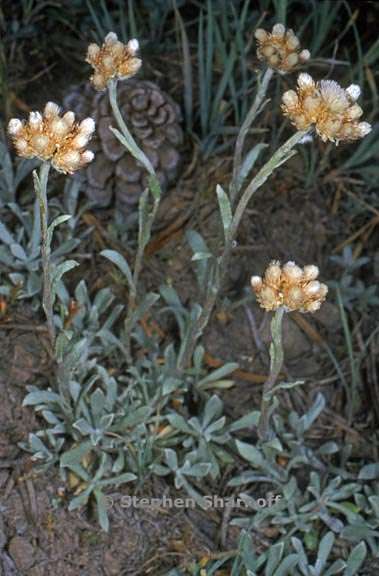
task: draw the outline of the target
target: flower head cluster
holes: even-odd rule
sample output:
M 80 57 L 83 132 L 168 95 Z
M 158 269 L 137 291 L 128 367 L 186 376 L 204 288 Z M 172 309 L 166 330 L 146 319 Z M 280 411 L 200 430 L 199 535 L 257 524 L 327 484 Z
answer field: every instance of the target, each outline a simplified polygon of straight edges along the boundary
M 93 160 L 94 156 L 93 152 L 85 149 L 95 130 L 95 121 L 91 118 L 87 118 L 79 123 L 75 121 L 75 115 L 71 110 L 61 116 L 59 106 L 52 102 L 48 102 L 45 107 L 43 113 L 37 112 L 31 112 L 27 122 L 15 118 L 10 120 L 8 127 L 8 132 L 12 139 L 18 155 L 27 158 L 38 158 L 45 161 L 51 161 L 52 166 L 58 171 L 71 174 Z
M 91 77 L 91 81 L 96 90 L 103 91 L 111 79 L 125 79 L 136 74 L 142 63 L 141 59 L 137 58 L 136 54 L 139 48 L 139 42 L 135 39 L 131 40 L 126 44 L 122 43 L 113 31 L 107 34 L 101 47 L 94 43 L 90 44 L 88 48 L 86 60 L 94 69 L 94 73 Z
M 299 40 L 292 29 L 287 29 L 281 24 L 276 24 L 273 28 L 271 34 L 260 28 L 256 30 L 255 35 L 258 44 L 257 55 L 260 60 L 265 60 L 270 68 L 277 70 L 282 73 L 286 73 L 292 70 L 296 66 L 309 60 L 311 53 L 307 50 L 301 50 Z
M 288 262 L 282 266 L 276 261 L 272 261 L 267 268 L 263 278 L 254 275 L 251 279 L 251 285 L 254 292 L 261 307 L 269 311 L 283 307 L 288 311 L 298 310 L 303 313 L 317 311 L 326 297 L 328 290 L 327 286 L 319 282 L 317 279 L 319 271 L 316 265 L 308 265 L 303 268 L 299 267 L 293 262 Z
M 371 131 L 371 125 L 366 122 L 358 122 L 363 112 L 361 108 L 356 102 L 360 95 L 360 86 L 351 84 L 347 89 L 343 89 L 338 83 L 332 80 L 322 80 L 316 83 L 309 74 L 303 73 L 298 76 L 298 91 L 290 90 L 284 93 L 282 99 L 282 109 L 285 115 L 289 117 L 298 130 L 305 130 L 313 126 L 323 141 L 329 140 L 338 144 L 339 141 L 352 141 L 363 137 Z

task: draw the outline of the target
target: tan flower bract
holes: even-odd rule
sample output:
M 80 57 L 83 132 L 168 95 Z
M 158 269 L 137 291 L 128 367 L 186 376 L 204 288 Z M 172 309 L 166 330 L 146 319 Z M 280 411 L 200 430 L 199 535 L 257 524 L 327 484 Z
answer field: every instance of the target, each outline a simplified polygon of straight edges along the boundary
M 322 80 L 316 83 L 309 74 L 304 73 L 299 75 L 297 82 L 298 86 L 296 91 L 290 90 L 284 93 L 282 99 L 282 109 L 284 114 L 288 116 L 294 126 L 299 130 L 305 130 L 315 127 L 316 131 L 323 141 L 331 141 L 337 144 L 341 141 L 352 141 L 362 138 L 371 131 L 371 125 L 366 122 L 358 122 L 363 112 L 356 101 L 360 94 L 360 88 L 356 84 L 344 89 L 336 82 L 332 80 Z
M 279 261 L 273 261 L 268 266 L 263 277 L 255 276 L 251 277 L 251 285 L 254 292 L 261 307 L 268 311 L 274 311 L 281 307 L 285 308 L 286 311 L 292 311 L 297 310 L 303 313 L 310 312 L 314 312 L 319 309 L 327 294 L 328 290 L 327 285 L 320 283 L 317 279 L 319 272 L 317 266 L 309 265 L 302 268 L 298 266 L 293 262 L 288 262 L 282 266 Z
M 109 81 L 113 79 L 125 79 L 136 74 L 142 63 L 141 59 L 137 58 L 136 54 L 139 48 L 139 42 L 135 39 L 131 40 L 126 44 L 122 43 L 114 32 L 110 32 L 105 38 L 101 47 L 93 43 L 88 46 L 86 61 L 94 68 L 94 73 L 90 79 L 95 89 L 101 91 L 105 89 Z
M 257 55 L 260 60 L 264 60 L 270 68 L 274 69 L 282 73 L 286 73 L 291 71 L 299 64 L 306 62 L 310 57 L 310 51 L 300 49 L 300 42 L 292 29 L 287 29 L 281 24 L 276 24 L 273 28 L 271 34 L 260 28 L 255 31 L 255 36 L 258 45 L 257 50 Z
M 95 121 L 91 118 L 87 118 L 80 123 L 76 122 L 74 113 L 70 111 L 61 116 L 59 106 L 52 102 L 47 102 L 43 114 L 39 112 L 31 112 L 27 122 L 16 119 L 11 119 L 8 125 L 8 132 L 11 137 L 18 155 L 27 158 L 38 158 L 44 161 L 49 161 L 56 170 L 63 173 L 70 174 L 88 164 L 93 158 L 93 153 L 85 149 L 95 129 Z

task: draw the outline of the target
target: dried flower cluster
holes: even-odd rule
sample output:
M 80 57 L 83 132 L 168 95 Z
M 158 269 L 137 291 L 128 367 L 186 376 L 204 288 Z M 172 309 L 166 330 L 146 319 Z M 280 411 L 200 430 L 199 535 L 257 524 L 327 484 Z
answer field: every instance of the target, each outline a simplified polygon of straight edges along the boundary
M 310 51 L 300 49 L 300 42 L 292 29 L 286 30 L 283 24 L 276 24 L 273 28 L 271 33 L 266 32 L 265 30 L 260 28 L 256 30 L 255 35 L 258 44 L 257 53 L 258 58 L 267 62 L 269 67 L 283 73 L 289 72 L 299 64 L 306 62 L 310 57 Z
M 327 285 L 320 283 L 317 279 L 319 272 L 318 267 L 314 265 L 307 265 L 303 269 L 291 261 L 282 266 L 276 261 L 272 261 L 266 269 L 263 279 L 259 276 L 253 276 L 251 279 L 251 285 L 261 307 L 269 311 L 283 307 L 288 311 L 298 310 L 303 313 L 317 311 L 326 297 L 328 290 Z
M 338 144 L 339 141 L 352 141 L 363 137 L 371 131 L 371 125 L 366 122 L 358 122 L 363 112 L 361 108 L 356 102 L 360 95 L 360 87 L 356 85 L 350 85 L 347 89 L 343 89 L 338 83 L 332 80 L 322 80 L 316 83 L 309 74 L 303 73 L 298 76 L 298 91 L 290 90 L 284 93 L 282 99 L 282 109 L 284 113 L 288 117 L 298 130 L 305 130 L 314 126 L 317 132 L 323 141 L 329 140 Z
M 86 60 L 94 69 L 94 73 L 91 77 L 91 81 L 96 90 L 103 91 L 111 79 L 125 79 L 136 74 L 143 62 L 135 56 L 139 48 L 139 42 L 135 39 L 131 40 L 126 44 L 122 43 L 113 31 L 107 34 L 101 47 L 94 43 L 90 44 L 88 48 Z
M 39 112 L 31 112 L 27 122 L 15 118 L 10 120 L 8 127 L 8 131 L 12 139 L 18 155 L 27 158 L 38 158 L 45 161 L 51 161 L 52 165 L 57 171 L 70 174 L 81 168 L 93 160 L 94 152 L 85 149 L 95 130 L 95 121 L 91 118 L 87 118 L 79 123 L 75 121 L 75 115 L 71 110 L 61 116 L 59 105 L 49 101 L 45 106 L 43 114 Z

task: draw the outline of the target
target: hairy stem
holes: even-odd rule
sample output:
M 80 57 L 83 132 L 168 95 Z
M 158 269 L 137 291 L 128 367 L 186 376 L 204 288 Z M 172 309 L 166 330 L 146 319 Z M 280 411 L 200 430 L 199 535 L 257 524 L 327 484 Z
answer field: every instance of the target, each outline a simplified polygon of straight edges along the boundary
M 278 378 L 283 364 L 284 357 L 282 343 L 282 322 L 285 308 L 281 307 L 277 309 L 271 322 L 271 332 L 272 340 L 270 348 L 270 370 L 269 375 L 264 385 L 262 395 L 260 419 L 258 425 L 258 435 L 261 440 L 268 440 L 270 436 L 270 409 L 272 401 L 272 395 L 273 389 Z
M 196 346 L 197 341 L 202 334 L 208 323 L 213 310 L 224 278 L 228 269 L 231 256 L 237 235 L 240 223 L 247 206 L 253 195 L 266 181 L 269 177 L 279 166 L 290 158 L 295 153 L 293 149 L 301 140 L 308 131 L 298 131 L 291 137 L 275 152 L 271 158 L 258 172 L 247 187 L 242 196 L 235 210 L 229 232 L 225 242 L 224 250 L 218 260 L 218 267 L 219 273 L 215 275 L 216 279 L 205 301 L 201 315 L 191 328 L 190 338 L 187 338 L 185 349 L 182 352 L 178 364 L 178 368 L 182 370 L 190 365 L 191 359 Z
M 230 197 L 232 205 L 236 199 L 236 196 L 238 192 L 238 182 L 240 169 L 242 164 L 244 143 L 250 127 L 255 119 L 266 95 L 270 81 L 273 75 L 273 71 L 271 68 L 267 68 L 260 83 L 253 103 L 242 125 L 237 137 L 234 156 L 232 180 L 230 190 Z
M 145 168 L 149 175 L 149 187 L 153 197 L 153 207 L 146 217 L 140 213 L 145 210 L 145 203 L 147 203 L 147 198 L 141 203 L 139 208 L 140 212 L 139 227 L 138 246 L 135 258 L 133 274 L 133 284 L 129 289 L 127 313 L 125 321 L 125 351 L 128 363 L 132 363 L 131 346 L 131 335 L 134 324 L 134 314 L 137 303 L 138 286 L 140 274 L 142 269 L 144 253 L 146 246 L 151 236 L 152 227 L 158 210 L 161 194 L 161 187 L 154 169 L 150 161 L 144 153 L 138 146 L 132 135 L 128 129 L 119 108 L 117 98 L 117 81 L 111 81 L 108 85 L 110 103 L 114 116 L 122 135 L 114 131 L 116 136 L 137 161 L 139 161 Z
M 38 176 L 36 170 L 33 174 L 35 191 L 38 198 L 40 210 L 41 240 L 41 254 L 43 273 L 43 308 L 46 316 L 48 332 L 52 349 L 54 351 L 55 339 L 55 331 L 53 309 L 53 302 L 51 286 L 51 264 L 50 260 L 51 250 L 48 240 L 48 213 L 47 190 L 47 185 L 50 166 L 50 162 L 42 162 Z

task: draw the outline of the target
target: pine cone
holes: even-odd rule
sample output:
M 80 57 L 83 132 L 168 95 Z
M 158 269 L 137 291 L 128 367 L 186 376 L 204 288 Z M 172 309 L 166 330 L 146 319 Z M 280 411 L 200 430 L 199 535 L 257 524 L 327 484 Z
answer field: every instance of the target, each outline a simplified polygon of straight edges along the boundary
M 127 213 L 138 203 L 140 195 L 147 186 L 147 173 L 143 168 L 126 150 L 109 129 L 109 126 L 118 127 L 113 117 L 107 93 L 95 93 L 90 84 L 75 86 L 64 100 L 65 108 L 73 109 L 80 117 L 90 115 L 96 120 L 96 130 L 90 147 L 95 153 L 95 158 L 86 171 L 86 195 L 100 207 L 109 206 L 114 198 L 116 210 Z M 118 85 L 118 101 L 121 112 L 129 129 L 139 146 L 150 160 L 164 190 L 174 181 L 177 175 L 181 159 L 179 149 L 183 139 L 183 133 L 180 125 L 181 115 L 179 106 L 153 82 L 132 79 Z

